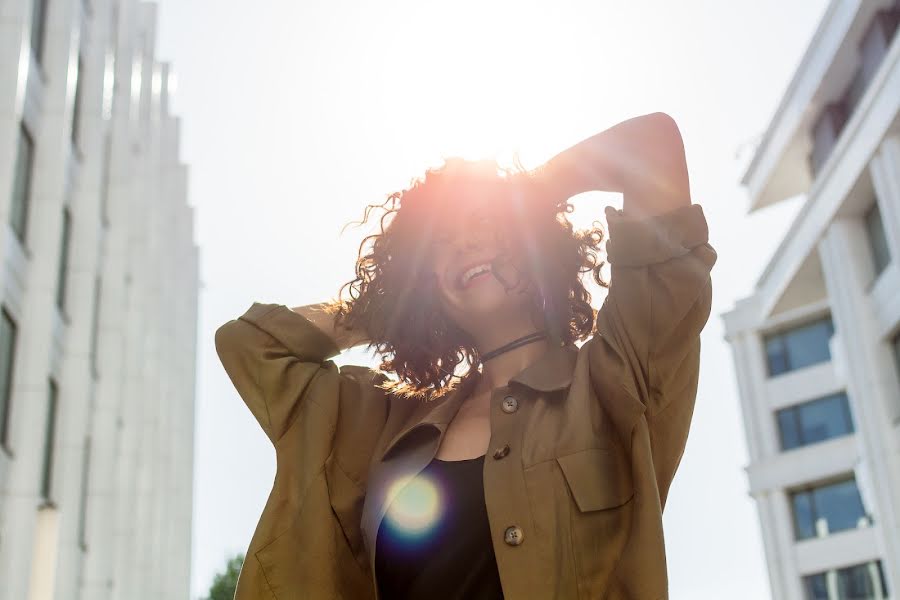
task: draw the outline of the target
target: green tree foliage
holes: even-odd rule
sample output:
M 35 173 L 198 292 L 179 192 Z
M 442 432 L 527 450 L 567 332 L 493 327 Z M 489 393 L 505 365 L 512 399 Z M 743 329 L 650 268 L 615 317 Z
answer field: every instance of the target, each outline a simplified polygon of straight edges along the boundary
M 214 578 L 208 596 L 205 600 L 233 600 L 240 570 L 244 560 L 244 554 L 239 554 L 227 561 L 224 572 L 217 573 Z

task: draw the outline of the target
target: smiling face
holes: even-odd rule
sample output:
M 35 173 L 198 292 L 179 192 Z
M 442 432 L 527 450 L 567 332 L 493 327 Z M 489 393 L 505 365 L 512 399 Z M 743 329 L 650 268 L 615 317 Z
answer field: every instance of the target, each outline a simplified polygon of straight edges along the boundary
M 443 220 L 436 229 L 431 244 L 430 265 L 435 277 L 441 308 L 448 317 L 462 329 L 472 334 L 499 322 L 508 322 L 511 316 L 528 310 L 532 289 L 527 271 L 511 257 L 495 215 L 474 203 L 462 207 Z

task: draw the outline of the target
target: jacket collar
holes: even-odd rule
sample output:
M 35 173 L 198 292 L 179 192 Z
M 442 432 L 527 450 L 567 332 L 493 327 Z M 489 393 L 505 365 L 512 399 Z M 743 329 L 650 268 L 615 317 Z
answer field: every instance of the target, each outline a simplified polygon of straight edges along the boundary
M 536 391 L 545 393 L 563 390 L 571 385 L 579 349 L 573 344 L 561 344 L 553 345 L 547 352 L 526 368 L 510 379 L 510 384 L 516 383 Z
M 520 385 L 537 392 L 548 393 L 563 390 L 570 387 L 579 350 L 574 344 L 553 346 L 543 355 L 510 379 L 509 386 Z M 478 376 L 468 376 L 463 379 L 457 387 L 442 400 L 423 402 L 411 411 L 405 425 L 391 440 L 387 445 L 382 456 L 386 457 L 396 445 L 412 431 L 423 426 L 431 426 L 443 432 L 455 416 L 471 388 L 478 379 Z M 549 394 L 548 399 L 558 400 L 564 398 L 565 394 Z

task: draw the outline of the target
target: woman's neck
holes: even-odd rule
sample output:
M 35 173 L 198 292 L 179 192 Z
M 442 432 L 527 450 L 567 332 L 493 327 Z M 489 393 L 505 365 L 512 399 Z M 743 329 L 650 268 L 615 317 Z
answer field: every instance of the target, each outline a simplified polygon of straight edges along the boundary
M 491 390 L 508 384 L 509 380 L 531 364 L 550 349 L 549 341 L 545 338 L 512 349 L 502 353 L 482 363 L 482 371 L 481 380 L 476 388 L 476 393 Z M 519 327 L 514 333 L 511 329 L 504 334 L 495 334 L 491 336 L 483 336 L 477 345 L 481 354 L 494 350 L 517 339 L 539 330 L 532 326 Z

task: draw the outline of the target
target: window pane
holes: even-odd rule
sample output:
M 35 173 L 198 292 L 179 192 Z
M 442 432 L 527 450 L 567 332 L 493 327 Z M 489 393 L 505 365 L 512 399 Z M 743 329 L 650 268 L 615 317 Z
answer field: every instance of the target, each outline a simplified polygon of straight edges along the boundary
M 94 298 L 92 314 L 91 341 L 90 346 L 90 359 L 92 372 L 95 377 L 98 375 L 98 355 L 99 321 L 100 303 L 102 288 L 102 278 L 98 275 L 95 279 L 94 294 Z
M 807 600 L 829 600 L 828 596 L 826 578 L 824 573 L 817 574 L 804 577 L 806 592 L 806 596 Z
M 889 263 L 891 259 L 883 226 L 882 218 L 876 202 L 871 209 L 865 214 L 865 221 L 866 229 L 876 275 L 880 274 Z
M 860 519 L 865 515 L 855 480 L 851 479 L 846 481 L 821 487 L 813 490 L 812 495 L 817 518 L 826 520 L 829 533 L 849 529 L 856 528 Z
M 811 495 L 807 492 L 799 492 L 794 494 L 792 498 L 795 530 L 796 539 L 805 539 L 815 537 L 815 518 L 811 501 Z
M 811 170 L 815 176 L 824 164 L 832 151 L 848 118 L 848 110 L 843 101 L 838 100 L 827 104 L 819 114 L 812 128 L 812 151 L 809 157 Z
M 893 348 L 894 357 L 898 375 L 900 375 L 900 334 L 894 337 L 892 344 Z
M 777 335 L 765 340 L 769 376 L 774 376 L 788 371 L 789 367 L 782 337 Z
M 32 15 L 31 47 L 36 58 L 40 62 L 42 58 L 44 36 L 46 15 L 46 0 L 33 0 Z
M 797 369 L 830 360 L 830 351 L 828 346 L 833 330 L 830 319 L 795 329 L 785 335 L 785 343 L 787 350 L 789 364 L 792 369 Z
M 794 408 L 787 408 L 778 411 L 777 416 L 781 440 L 781 444 L 782 450 L 787 450 L 801 446 L 802 443 L 797 426 L 796 412 Z
M 34 143 L 29 132 L 21 125 L 18 145 L 10 212 L 10 224 L 20 240 L 24 243 L 28 216 L 28 207 L 30 199 L 34 157 Z
M 71 134 L 71 140 L 74 148 L 79 151 L 81 150 L 80 131 L 80 122 L 83 91 L 84 69 L 84 61 L 80 55 L 78 61 L 77 77 L 76 81 L 72 123 Z
M 883 600 L 887 597 L 888 591 L 885 584 L 881 561 L 874 561 L 806 576 L 803 578 L 806 596 L 807 600 Z M 832 579 L 835 587 L 834 594 L 829 597 L 828 590 L 829 579 Z
M 87 529 L 86 524 L 88 492 L 88 486 L 90 473 L 91 455 L 91 437 L 86 437 L 83 449 L 81 480 L 80 509 L 79 512 L 78 535 L 79 545 L 83 550 L 87 550 Z
M 65 208 L 63 212 L 60 252 L 58 268 L 57 287 L 57 305 L 60 309 L 64 309 L 65 305 L 69 250 L 71 231 L 71 216 L 68 208 Z
M 828 317 L 790 329 L 766 336 L 765 342 L 770 376 L 830 360 L 829 341 L 834 332 L 832 320 Z
M 802 444 L 809 444 L 818 442 L 849 433 L 853 431 L 852 425 L 847 418 L 849 411 L 847 396 L 842 393 L 805 403 L 797 407 L 800 425 Z
M 888 592 L 884 587 L 880 561 L 876 561 L 845 568 L 838 570 L 838 585 L 840 593 L 840 598 L 848 600 L 873 600 L 885 598 Z
M 17 332 L 15 324 L 6 311 L 2 310 L 0 314 L 0 443 L 8 447 L 8 422 L 10 410 L 13 371 Z
M 54 451 L 58 397 L 58 389 L 56 383 L 51 378 L 48 388 L 48 400 L 45 435 L 43 463 L 41 486 L 41 494 L 43 498 L 47 500 L 51 499 Z

